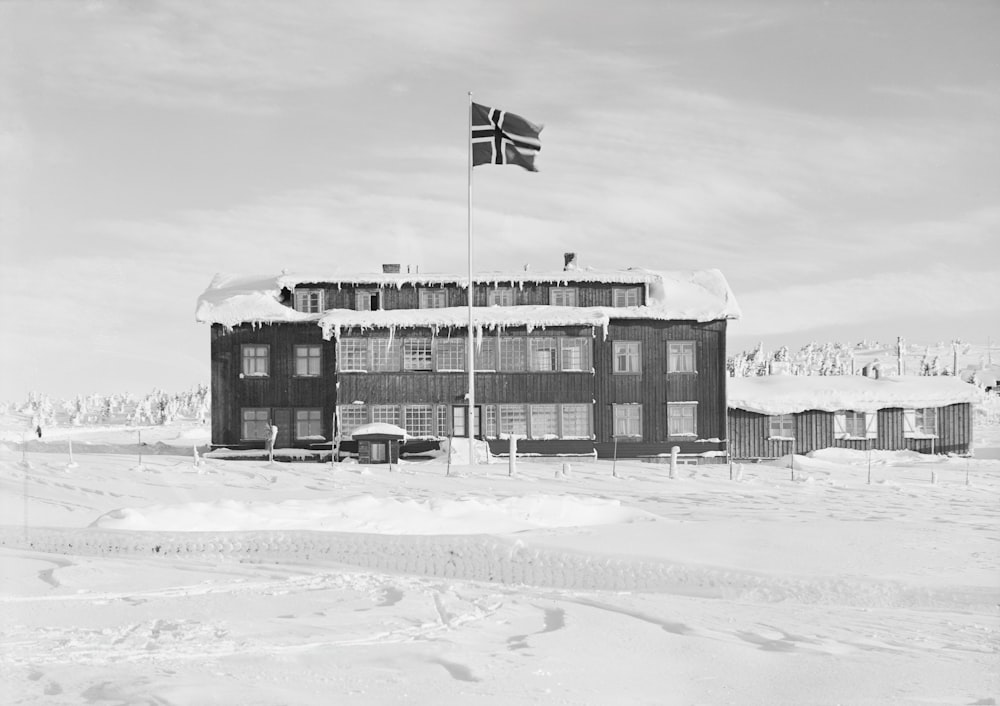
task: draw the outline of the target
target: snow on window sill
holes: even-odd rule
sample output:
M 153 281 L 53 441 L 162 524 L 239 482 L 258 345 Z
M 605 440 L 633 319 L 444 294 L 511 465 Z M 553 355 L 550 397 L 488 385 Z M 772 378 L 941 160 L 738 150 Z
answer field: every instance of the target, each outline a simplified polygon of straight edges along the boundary
M 667 435 L 672 438 L 690 438 L 697 437 L 697 433 L 671 433 Z
M 937 439 L 940 437 L 936 434 L 932 434 L 916 432 L 914 433 L 905 433 L 903 438 L 920 440 L 923 439 Z
M 767 441 L 794 441 L 796 437 L 782 436 L 769 436 Z

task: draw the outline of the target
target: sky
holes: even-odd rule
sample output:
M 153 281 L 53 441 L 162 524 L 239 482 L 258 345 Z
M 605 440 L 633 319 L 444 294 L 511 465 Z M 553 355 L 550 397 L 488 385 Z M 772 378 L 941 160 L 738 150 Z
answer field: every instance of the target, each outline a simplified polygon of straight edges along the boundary
M 472 172 L 475 270 L 561 269 L 564 252 L 577 252 L 580 267 L 722 270 L 745 314 L 730 326 L 730 351 L 824 340 L 1000 341 L 1000 43 L 1000 3 L 990 1 L 630 0 L 565 3 L 463 0 L 333 2 L 8 0 L 0 3 L 0 400 L 22 399 L 31 390 L 58 396 L 116 391 L 183 390 L 209 380 L 209 326 L 194 322 L 195 301 L 217 272 L 244 273 L 379 271 L 382 263 L 401 263 L 428 272 L 466 272 L 469 188 L 467 141 L 469 97 L 544 124 L 536 174 L 511 166 L 481 166 Z

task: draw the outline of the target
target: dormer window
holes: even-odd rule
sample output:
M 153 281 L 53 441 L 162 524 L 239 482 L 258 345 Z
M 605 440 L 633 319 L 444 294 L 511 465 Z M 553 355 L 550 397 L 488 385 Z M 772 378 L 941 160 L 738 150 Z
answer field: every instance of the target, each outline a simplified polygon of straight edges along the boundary
M 613 306 L 618 308 L 640 306 L 640 287 L 625 287 L 617 288 L 613 288 Z
M 375 289 L 360 289 L 355 291 L 355 309 L 359 311 L 374 311 L 380 309 L 380 301 L 379 290 Z
M 322 313 L 325 309 L 324 289 L 296 289 L 294 293 L 294 307 L 296 311 L 307 313 Z
M 557 306 L 577 306 L 577 289 L 573 287 L 551 287 L 549 291 L 550 293 L 550 305 Z

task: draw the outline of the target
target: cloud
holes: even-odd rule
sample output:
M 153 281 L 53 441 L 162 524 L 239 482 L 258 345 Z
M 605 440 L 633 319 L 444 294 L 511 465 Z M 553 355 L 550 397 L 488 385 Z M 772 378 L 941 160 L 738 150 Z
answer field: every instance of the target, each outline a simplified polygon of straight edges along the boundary
M 5 12 L 24 29 L 15 38 L 18 75 L 34 88 L 101 98 L 226 110 L 265 112 L 282 109 L 274 93 L 356 85 L 419 63 L 425 67 L 452 64 L 471 53 L 488 48 L 491 35 L 480 30 L 487 26 L 501 34 L 510 22 L 508 15 L 494 4 L 482 4 L 475 13 L 461 12 L 462 4 L 446 0 L 422 3 L 419 13 L 400 0 L 372 0 L 361 3 L 331 3 L 315 0 L 276 4 L 262 0 L 224 0 L 208 3 L 152 2 L 16 3 Z
M 745 317 L 737 324 L 740 336 L 764 336 L 849 325 L 859 328 L 875 323 L 917 318 L 950 320 L 957 317 L 980 316 L 990 323 L 1000 320 L 1000 280 L 992 271 L 978 272 L 952 267 L 937 266 L 914 272 L 887 272 L 826 282 L 785 286 L 778 285 L 767 289 L 736 293 Z

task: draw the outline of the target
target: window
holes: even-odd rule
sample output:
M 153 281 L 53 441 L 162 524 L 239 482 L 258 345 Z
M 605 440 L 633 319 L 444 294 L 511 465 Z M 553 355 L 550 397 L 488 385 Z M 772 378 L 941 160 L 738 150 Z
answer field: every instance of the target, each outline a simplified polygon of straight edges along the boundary
M 530 369 L 534 371 L 553 371 L 557 370 L 557 346 L 555 338 L 529 338 L 528 341 L 530 349 Z
M 401 360 L 401 347 L 398 341 L 387 339 L 389 338 L 377 338 L 370 340 L 371 350 L 371 370 L 379 372 L 392 372 L 400 370 Z
M 852 411 L 842 411 L 834 414 L 834 435 L 836 439 L 875 439 L 878 435 L 877 414 Z
M 433 422 L 434 422 L 433 409 L 432 405 L 408 405 L 404 407 L 404 421 L 403 426 L 409 435 L 413 437 L 425 437 L 434 435 Z
M 249 377 L 266 377 L 269 373 L 269 345 L 242 345 L 242 375 Z
M 353 430 L 368 423 L 368 410 L 366 406 L 362 404 L 352 404 L 350 405 L 343 405 L 338 407 L 339 417 L 340 433 L 342 437 L 347 438 L 353 433 Z
M 550 305 L 557 306 L 577 306 L 577 289 L 570 287 L 551 287 L 549 291 L 550 293 Z
M 487 291 L 487 306 L 512 306 L 514 301 L 513 289 L 508 287 L 498 287 Z
M 467 348 L 465 339 L 456 338 L 450 339 L 440 338 L 436 340 L 436 369 L 439 371 L 464 371 L 466 368 Z
M 355 291 L 355 309 L 359 311 L 374 311 L 380 309 L 380 299 L 378 290 L 373 290 L 364 289 Z
M 589 356 L 589 339 L 583 338 L 564 338 L 560 340 L 560 356 L 561 370 L 566 371 L 582 371 L 590 369 Z
M 341 372 L 354 371 L 366 372 L 369 364 L 368 358 L 369 346 L 367 339 L 348 338 L 340 340 L 338 356 L 339 368 Z
M 696 436 L 697 403 L 668 403 L 668 435 L 672 437 L 681 436 Z
M 295 375 L 301 377 L 314 377 L 320 375 L 321 367 L 321 348 L 317 345 L 299 345 L 295 347 Z
M 386 424 L 399 425 L 399 409 L 398 405 L 371 405 L 371 419 L 372 423 L 382 423 Z
M 325 309 L 325 301 L 324 290 L 320 289 L 296 289 L 294 293 L 294 306 L 295 310 L 306 313 L 322 313 Z
M 517 337 L 499 338 L 500 352 L 500 370 L 504 372 L 517 372 L 525 370 L 527 357 L 526 350 L 526 339 Z
M 442 308 L 447 307 L 447 291 L 444 289 L 431 289 L 421 288 L 419 291 L 419 308 L 423 309 Z
M 586 404 L 563 404 L 561 407 L 561 430 L 563 438 L 590 438 L 591 434 L 590 423 L 590 406 Z
M 641 373 L 641 342 L 620 341 L 613 343 L 613 372 L 621 374 L 636 374 Z
M 615 404 L 613 407 L 613 435 L 616 437 L 641 437 L 642 433 L 642 406 L 638 404 Z
M 904 438 L 931 438 L 937 436 L 937 408 L 922 408 L 918 409 L 903 409 Z
M 474 363 L 477 370 L 482 371 L 493 371 L 497 370 L 497 338 L 492 337 L 482 337 L 474 341 Z
M 793 414 L 778 415 L 769 416 L 768 420 L 769 426 L 769 437 L 779 439 L 795 439 L 795 419 Z
M 923 408 L 915 410 L 915 430 L 921 434 L 930 436 L 937 434 L 937 408 Z
M 432 350 L 431 339 L 427 338 L 408 338 L 403 340 L 403 369 L 410 371 L 427 371 L 432 370 Z
M 311 437 L 323 438 L 322 433 L 322 410 L 318 409 L 299 409 L 295 411 L 295 429 L 296 439 L 305 439 Z
M 640 305 L 640 287 L 624 287 L 622 288 L 613 288 L 613 307 L 632 307 Z
M 527 436 L 527 421 L 525 405 L 499 404 L 499 423 L 498 430 L 501 435 L 508 434 L 514 434 L 520 436 Z
M 497 438 L 497 411 L 495 405 L 487 405 L 483 407 L 484 411 L 484 428 L 483 432 L 485 437 L 490 438 Z
M 243 408 L 242 413 L 241 438 L 245 440 L 265 440 L 270 438 L 270 408 Z
M 845 430 L 848 437 L 864 438 L 865 434 L 865 413 L 849 411 L 845 413 Z
M 530 405 L 530 426 L 531 438 L 537 439 L 544 438 L 556 438 L 558 435 L 558 421 L 557 406 L 553 404 L 551 405 Z
M 668 345 L 668 366 L 667 371 L 672 372 L 691 373 L 696 372 L 695 363 L 695 342 L 670 342 Z

